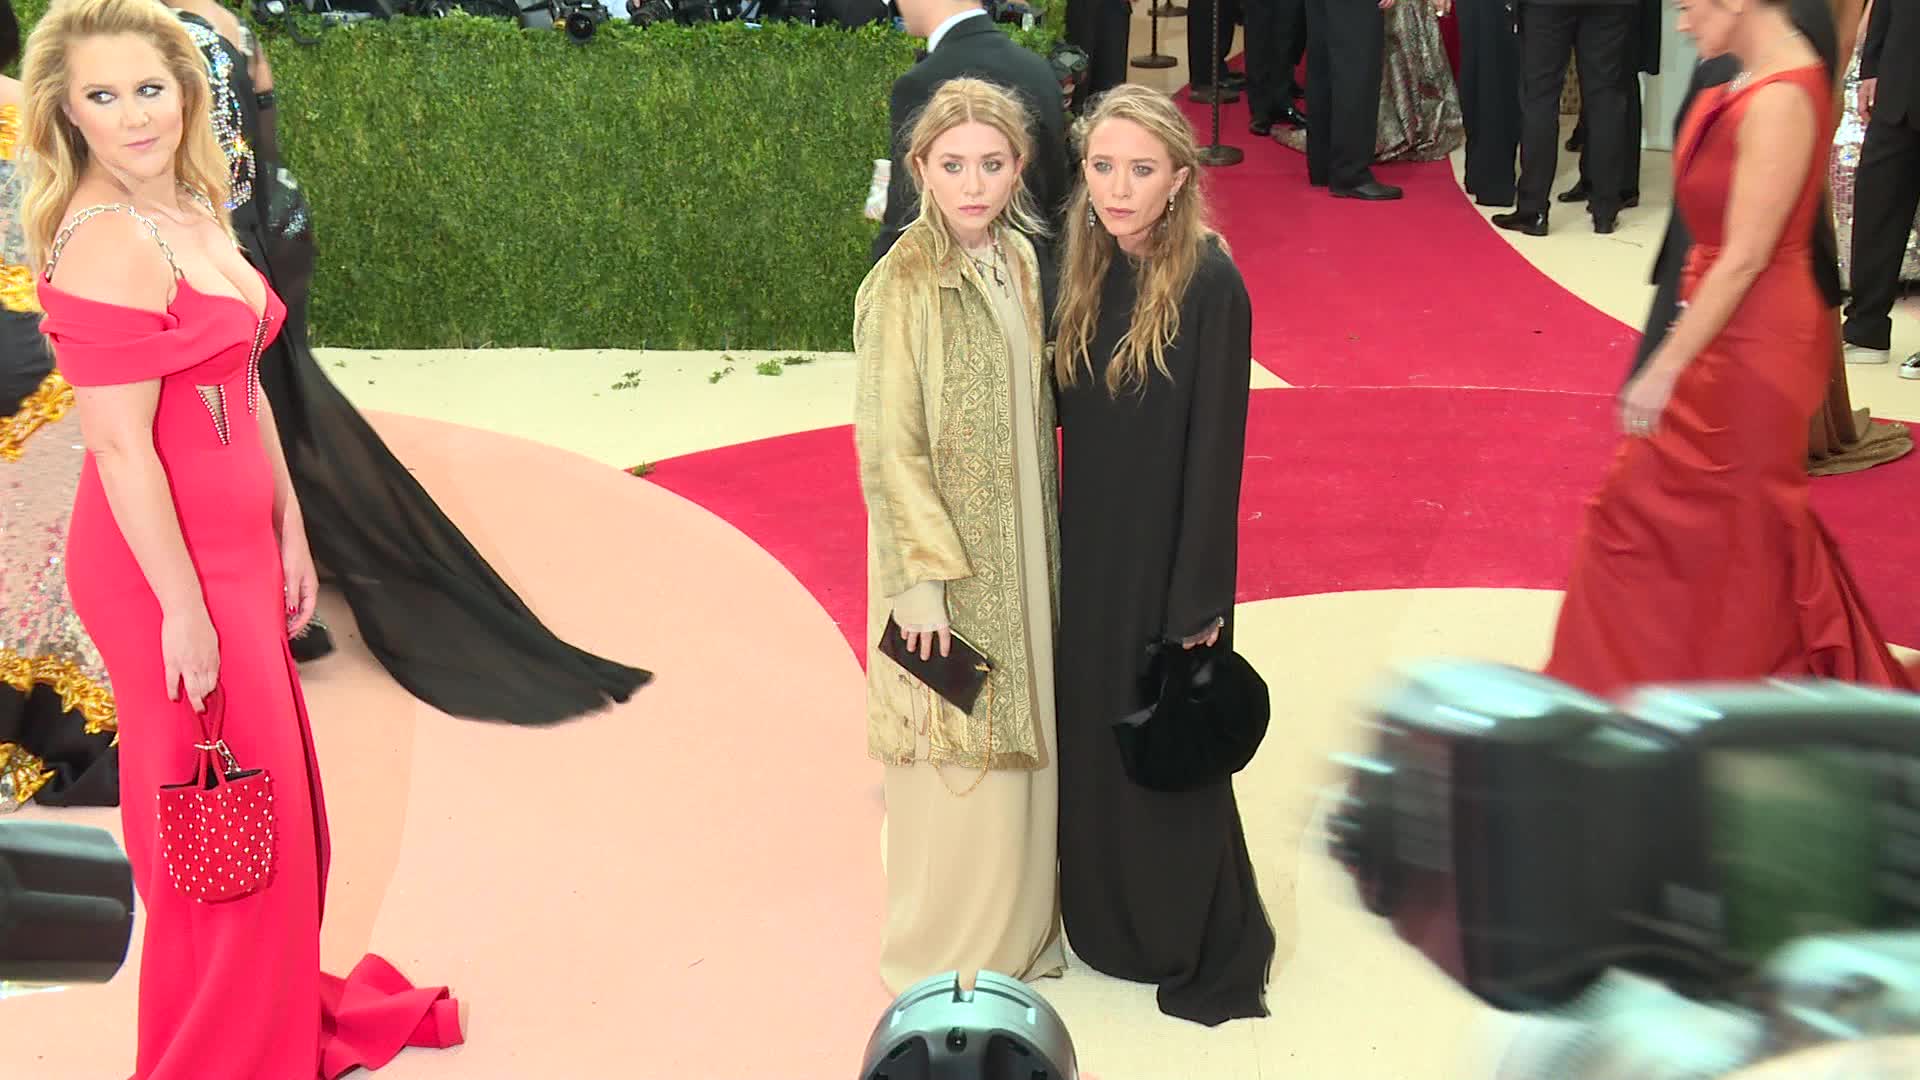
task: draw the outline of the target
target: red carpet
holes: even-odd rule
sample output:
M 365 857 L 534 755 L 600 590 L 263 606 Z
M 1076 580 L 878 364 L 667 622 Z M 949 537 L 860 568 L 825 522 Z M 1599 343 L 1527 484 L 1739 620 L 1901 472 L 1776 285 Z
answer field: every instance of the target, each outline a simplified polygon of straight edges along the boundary
M 1376 167 L 1379 180 L 1406 188 L 1403 201 L 1379 204 L 1334 198 L 1307 183 L 1305 156 L 1248 133 L 1245 99 L 1221 108 L 1221 142 L 1246 151 L 1242 164 L 1207 170 L 1202 181 L 1213 198 L 1218 222 L 1255 297 L 1254 355 L 1262 364 L 1294 386 L 1462 386 L 1614 392 L 1631 361 L 1638 334 L 1555 285 L 1493 232 L 1459 190 L 1446 161 Z M 1209 109 L 1185 102 L 1184 92 L 1177 96 L 1204 141 L 1210 136 Z
M 1256 392 L 1251 405 L 1239 575 L 1242 601 L 1339 591 L 1431 587 L 1561 588 L 1582 510 L 1615 445 L 1610 399 L 1630 361 L 1636 335 L 1546 279 L 1481 221 L 1442 164 L 1381 168 L 1381 178 L 1407 187 L 1407 199 L 1389 205 L 1337 200 L 1307 186 L 1301 155 L 1245 133 L 1245 106 L 1223 109 L 1223 139 L 1244 145 L 1247 161 L 1208 175 L 1223 224 L 1255 303 L 1256 358 L 1299 388 Z M 649 478 L 728 519 L 790 569 L 862 652 L 865 594 L 865 525 L 848 429 L 837 427 L 660 462 Z M 1910 459 L 1860 474 L 1816 480 L 1814 495 L 1884 629 L 1895 641 L 1920 646 L 1920 586 L 1906 558 L 1912 535 L 1920 534 L 1920 503 L 1911 498 L 1916 467 Z
M 1614 443 L 1605 397 L 1506 390 L 1490 391 L 1296 389 L 1255 393 L 1250 414 L 1239 577 L 1241 601 L 1341 591 L 1430 587 L 1561 588 L 1585 499 L 1598 482 Z M 864 629 L 866 535 L 849 429 L 835 427 L 663 461 L 648 478 L 729 520 L 787 567 L 816 598 L 859 653 Z M 1910 498 L 1907 470 L 1895 465 L 1815 483 L 1816 502 L 1838 537 L 1886 632 L 1901 642 L 1920 643 L 1920 608 L 1901 538 L 1920 532 L 1920 504 Z

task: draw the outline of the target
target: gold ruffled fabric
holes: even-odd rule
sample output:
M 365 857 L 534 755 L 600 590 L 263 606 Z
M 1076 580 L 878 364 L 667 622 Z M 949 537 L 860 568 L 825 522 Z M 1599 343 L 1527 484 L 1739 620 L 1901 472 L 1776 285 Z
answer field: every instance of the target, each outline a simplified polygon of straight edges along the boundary
M 54 773 L 46 767 L 42 760 L 16 744 L 0 742 L 0 812 L 12 811 L 32 798 L 54 778 Z
M 42 428 L 65 419 L 74 408 L 74 390 L 62 376 L 55 372 L 45 377 L 39 387 L 22 402 L 20 408 L 11 416 L 0 420 L 0 461 L 17 462 L 21 460 L 27 439 Z

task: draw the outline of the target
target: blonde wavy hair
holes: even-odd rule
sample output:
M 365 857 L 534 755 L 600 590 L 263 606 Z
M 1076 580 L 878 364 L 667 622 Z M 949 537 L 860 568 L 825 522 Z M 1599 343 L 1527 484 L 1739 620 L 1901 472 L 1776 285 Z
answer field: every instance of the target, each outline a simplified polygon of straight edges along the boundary
M 92 157 L 84 137 L 67 115 L 71 77 L 70 54 L 76 43 L 99 36 L 132 35 L 145 40 L 158 51 L 181 96 L 183 127 L 173 169 L 180 182 L 216 207 L 224 206 L 229 193 L 229 165 L 212 127 L 211 98 L 205 58 L 173 11 L 158 0 L 54 0 L 27 40 L 22 63 L 23 105 L 19 153 L 29 174 L 21 211 L 31 265 L 42 269 Z
M 911 179 L 920 193 L 918 215 L 906 230 L 926 229 L 936 264 L 945 261 L 953 245 L 950 226 L 924 181 L 922 170 L 934 142 L 949 131 L 968 122 L 982 123 L 1006 137 L 1023 170 L 1007 206 L 994 224 L 1008 224 L 1030 236 L 1043 235 L 1045 230 L 1025 182 L 1025 167 L 1032 163 L 1033 141 L 1029 129 L 1029 113 L 1018 97 L 996 84 L 975 78 L 956 78 L 943 83 L 912 123 L 905 159 Z
M 1056 307 L 1055 375 L 1061 386 L 1075 386 L 1082 372 L 1092 375 L 1090 351 L 1099 317 L 1102 282 L 1119 250 L 1116 239 L 1094 218 L 1083 158 L 1092 134 L 1105 124 L 1123 119 L 1139 125 L 1163 145 L 1174 171 L 1187 170 L 1187 177 L 1172 197 L 1172 205 L 1153 226 L 1141 264 L 1138 290 L 1128 331 L 1117 345 L 1105 379 L 1111 395 L 1144 391 L 1151 369 L 1170 377 L 1164 354 L 1180 330 L 1180 305 L 1211 239 L 1226 247 L 1211 225 L 1211 215 L 1200 185 L 1201 168 L 1194 131 L 1169 95 L 1135 84 L 1122 84 L 1095 100 L 1086 116 L 1074 127 L 1075 158 L 1082 166 L 1065 211 L 1067 223 L 1059 297 Z

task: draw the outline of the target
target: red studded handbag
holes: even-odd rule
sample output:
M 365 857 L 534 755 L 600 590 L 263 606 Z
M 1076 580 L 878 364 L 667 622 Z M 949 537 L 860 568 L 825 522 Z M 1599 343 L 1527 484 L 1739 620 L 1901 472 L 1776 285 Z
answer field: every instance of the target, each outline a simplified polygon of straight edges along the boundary
M 275 869 L 276 842 L 271 775 L 264 769 L 243 770 L 223 738 L 226 710 L 225 694 L 217 687 L 206 700 L 206 711 L 198 715 L 203 739 L 193 745 L 198 754 L 194 777 L 186 783 L 162 786 L 159 791 L 160 840 L 164 862 L 176 888 L 193 900 L 214 904 L 244 898 L 269 885 Z

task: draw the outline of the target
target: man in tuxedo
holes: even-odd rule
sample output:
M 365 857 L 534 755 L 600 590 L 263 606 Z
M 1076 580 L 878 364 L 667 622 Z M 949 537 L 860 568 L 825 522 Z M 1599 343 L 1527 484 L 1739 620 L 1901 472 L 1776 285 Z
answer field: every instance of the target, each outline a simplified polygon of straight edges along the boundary
M 1458 0 L 1457 10 L 1460 39 L 1460 66 L 1459 91 L 1466 136 L 1463 186 L 1477 204 L 1492 207 L 1513 207 L 1516 200 L 1516 156 L 1521 136 L 1521 81 L 1520 48 L 1513 0 Z M 1443 15 L 1452 0 L 1442 0 L 1434 6 Z
M 1855 180 L 1851 272 L 1852 297 L 1845 311 L 1843 333 L 1847 361 L 1855 363 L 1884 363 L 1890 358 L 1893 310 L 1904 253 L 1920 204 L 1920 38 L 1920 0 L 1874 0 L 1861 49 L 1859 101 L 1866 123 Z M 1898 372 L 1902 378 L 1920 379 L 1920 352 L 1905 361 Z
M 1211 104 L 1216 96 L 1222 105 L 1237 102 L 1246 77 L 1228 71 L 1227 64 L 1235 29 L 1242 16 L 1241 0 L 1187 0 L 1187 22 L 1189 97 L 1196 104 Z M 1219 88 L 1211 85 L 1217 65 L 1221 80 Z M 1217 2 L 1219 18 L 1215 20 Z
M 1024 181 L 1044 222 L 1058 234 L 1063 205 L 1069 193 L 1066 117 L 1061 87 L 1049 61 L 1015 42 L 989 18 L 976 0 L 896 0 L 908 33 L 928 38 L 929 48 L 921 60 L 894 82 L 890 100 L 892 174 L 880 232 L 873 243 L 872 256 L 877 263 L 917 215 L 919 192 L 904 157 L 914 121 L 942 83 L 954 78 L 971 77 L 993 82 L 1016 93 L 1028 110 L 1034 148 L 1032 158 L 1025 163 Z M 1041 257 L 1043 283 L 1052 281 L 1050 249 L 1041 238 L 1034 238 Z
M 1627 182 L 1627 96 L 1639 10 L 1637 0 L 1518 0 L 1522 77 L 1522 129 L 1516 211 L 1492 217 L 1496 226 L 1538 237 L 1548 234 L 1549 207 L 1560 147 L 1560 101 L 1570 58 L 1576 57 L 1586 119 L 1592 194 L 1588 204 L 1596 233 L 1613 233 Z
M 1621 201 L 1622 208 L 1638 207 L 1642 152 L 1643 103 L 1642 90 L 1637 74 L 1660 75 L 1660 25 L 1666 11 L 1662 0 L 1639 0 L 1640 15 L 1631 51 L 1636 62 L 1627 72 L 1626 95 L 1627 158 L 1623 170 L 1626 182 Z M 1587 111 L 1583 102 L 1581 117 L 1569 144 L 1579 143 L 1579 178 L 1575 185 L 1557 197 L 1559 202 L 1568 204 L 1589 202 L 1592 183 L 1591 157 L 1586 143 Z
M 1327 187 L 1333 196 L 1374 201 L 1400 199 L 1402 189 L 1377 182 L 1370 169 L 1375 151 L 1385 44 L 1384 11 L 1397 0 L 1307 0 L 1308 43 L 1307 78 L 1307 157 L 1310 184 Z
M 1085 51 L 1089 59 L 1088 73 L 1076 89 L 1073 106 L 1078 109 L 1088 100 L 1127 81 L 1132 13 L 1132 0 L 1066 0 L 1065 40 Z
M 1294 76 L 1308 44 L 1305 0 L 1246 0 L 1244 59 L 1251 134 L 1269 136 L 1275 123 L 1283 123 L 1298 129 L 1307 125 L 1295 102 L 1304 95 Z

